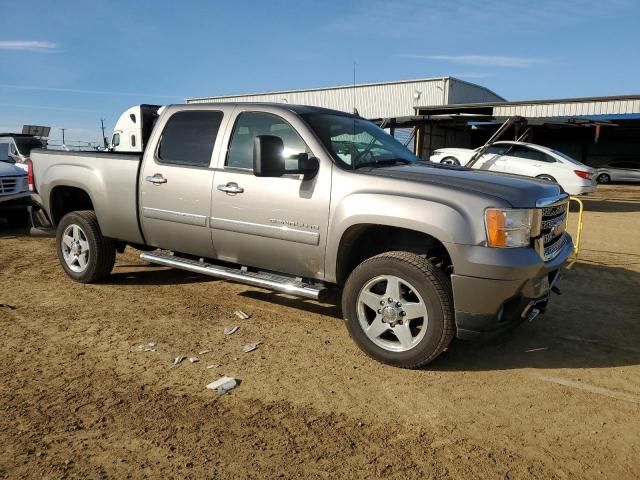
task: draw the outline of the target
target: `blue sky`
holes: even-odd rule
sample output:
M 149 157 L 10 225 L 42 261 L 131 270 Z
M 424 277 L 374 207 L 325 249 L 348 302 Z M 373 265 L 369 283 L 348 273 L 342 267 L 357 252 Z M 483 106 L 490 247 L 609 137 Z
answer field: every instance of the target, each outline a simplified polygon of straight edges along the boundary
M 67 128 L 67 140 L 99 140 L 99 118 L 104 118 L 108 133 L 124 108 L 141 103 L 181 103 L 187 97 L 327 86 L 352 83 L 352 61 L 356 61 L 358 83 L 450 75 L 484 85 L 510 100 L 627 94 L 640 94 L 638 51 L 640 44 L 640 2 L 633 0 L 507 0 L 311 1 L 304 0 L 244 1 L 106 1 L 3 1 L 3 27 L 0 36 L 0 131 L 15 130 L 25 123 L 52 125 L 52 139 L 60 138 L 59 127 Z

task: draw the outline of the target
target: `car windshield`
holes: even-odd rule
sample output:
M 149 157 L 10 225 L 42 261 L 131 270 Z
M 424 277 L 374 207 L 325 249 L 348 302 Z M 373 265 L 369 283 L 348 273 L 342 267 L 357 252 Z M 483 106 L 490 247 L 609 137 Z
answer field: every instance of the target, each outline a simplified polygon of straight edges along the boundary
M 381 166 L 393 164 L 410 164 L 420 161 L 417 157 L 403 145 L 382 129 L 371 122 L 354 116 L 319 113 L 309 113 L 302 116 L 310 126 L 336 161 L 350 170 L 368 166 Z
M 18 150 L 21 154 L 25 156 L 29 156 L 32 149 L 37 148 L 42 148 L 43 145 L 41 141 L 35 138 L 15 138 L 15 140 Z

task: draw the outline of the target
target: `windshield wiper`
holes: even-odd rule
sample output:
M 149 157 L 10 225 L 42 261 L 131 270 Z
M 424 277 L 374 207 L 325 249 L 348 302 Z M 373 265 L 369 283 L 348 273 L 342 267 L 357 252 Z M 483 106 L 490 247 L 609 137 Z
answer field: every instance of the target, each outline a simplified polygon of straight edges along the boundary
M 393 158 L 389 159 L 383 159 L 375 161 L 369 162 L 365 162 L 354 166 L 354 169 L 358 169 L 364 167 L 370 167 L 380 165 L 382 166 L 387 165 L 393 165 L 398 163 L 405 164 L 405 165 L 415 163 L 407 159 L 401 158 Z

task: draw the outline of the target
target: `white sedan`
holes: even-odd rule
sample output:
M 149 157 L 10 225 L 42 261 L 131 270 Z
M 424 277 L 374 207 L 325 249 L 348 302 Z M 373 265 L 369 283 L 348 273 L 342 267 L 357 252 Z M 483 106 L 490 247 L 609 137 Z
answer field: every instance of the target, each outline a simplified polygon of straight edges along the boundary
M 570 195 L 577 195 L 595 192 L 597 186 L 595 180 L 595 170 L 583 164 L 560 152 L 547 147 L 523 142 L 511 141 L 500 141 L 491 145 L 471 168 L 509 173 L 538 178 L 544 180 L 556 182 Z M 437 163 L 460 165 L 466 165 L 477 150 L 454 148 L 442 148 L 434 151 L 429 161 Z

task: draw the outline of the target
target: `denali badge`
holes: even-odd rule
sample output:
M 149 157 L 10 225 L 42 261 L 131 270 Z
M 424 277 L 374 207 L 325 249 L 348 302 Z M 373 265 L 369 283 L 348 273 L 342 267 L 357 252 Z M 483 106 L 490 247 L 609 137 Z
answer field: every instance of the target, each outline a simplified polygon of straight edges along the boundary
M 307 229 L 316 230 L 320 230 L 318 225 L 307 224 L 307 223 L 288 220 L 272 218 L 268 221 L 274 224 L 282 225 L 286 226 L 303 228 Z

